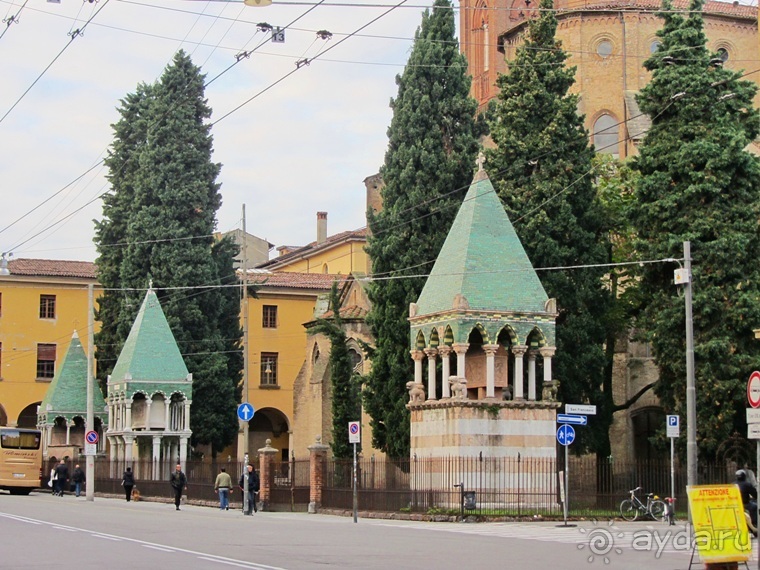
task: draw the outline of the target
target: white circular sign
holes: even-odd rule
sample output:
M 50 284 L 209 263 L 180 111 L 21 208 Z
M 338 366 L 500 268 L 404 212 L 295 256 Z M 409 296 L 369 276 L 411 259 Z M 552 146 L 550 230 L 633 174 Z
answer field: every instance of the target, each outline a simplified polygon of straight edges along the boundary
M 747 395 L 749 403 L 752 408 L 760 408 L 760 371 L 755 371 L 750 375 L 747 387 Z

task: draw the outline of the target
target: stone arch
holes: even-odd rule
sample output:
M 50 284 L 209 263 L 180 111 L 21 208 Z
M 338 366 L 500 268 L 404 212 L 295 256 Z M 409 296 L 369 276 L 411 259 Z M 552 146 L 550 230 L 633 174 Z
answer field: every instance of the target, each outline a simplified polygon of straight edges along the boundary
M 0 426 L 7 426 L 7 414 L 2 404 L 0 404 Z
M 473 332 L 477 332 L 482 340 L 482 344 L 490 344 L 490 338 L 488 332 L 484 326 L 480 323 L 476 323 L 471 329 L 468 335 L 468 340 L 472 336 Z
M 30 404 L 21 410 L 17 419 L 17 427 L 24 428 L 36 429 L 38 409 L 41 404 L 39 401 Z
M 69 441 L 71 445 L 83 448 L 85 443 L 84 438 L 86 427 L 86 418 L 80 415 L 78 415 L 73 417 L 69 423 L 70 426 L 69 431 Z
M 424 350 L 426 346 L 426 343 L 425 336 L 422 330 L 419 330 L 416 336 L 415 347 L 416 350 Z
M 349 338 L 346 343 L 352 363 L 352 368 L 355 373 L 363 373 L 364 354 L 358 342 L 354 338 Z
M 440 345 L 438 332 L 436 328 L 432 328 L 430 335 L 429 346 L 431 348 L 436 348 Z
M 543 347 L 547 345 L 547 341 L 544 334 L 538 327 L 534 327 L 529 333 L 526 338 L 526 342 L 525 343 L 529 348 L 534 350 Z
M 54 446 L 61 446 L 66 445 L 67 424 L 69 424 L 64 416 L 58 416 L 53 419 L 51 429 L 50 444 Z
M 593 120 L 592 127 L 593 143 L 595 147 L 595 151 L 600 154 L 609 154 L 616 157 L 619 156 L 620 130 L 620 125 L 618 120 L 614 114 L 609 110 L 603 109 L 597 113 Z
M 267 439 L 271 439 L 271 446 L 280 451 L 280 457 L 275 456 L 275 462 L 279 459 L 287 460 L 290 452 L 289 446 L 290 434 L 292 427 L 291 422 L 287 415 L 278 409 L 265 407 L 255 412 L 254 416 L 249 422 L 249 458 L 254 458 L 257 454 L 257 450 L 264 447 Z
M 454 334 L 452 329 L 450 325 L 447 325 L 444 333 L 443 344 L 447 346 L 452 346 L 454 343 Z
M 498 331 L 497 336 L 497 344 L 506 347 L 509 345 L 514 345 L 519 344 L 519 340 L 517 334 L 514 330 L 510 325 L 506 324 Z
M 167 419 L 167 425 L 166 429 L 172 431 L 179 431 L 183 429 L 189 429 L 189 426 L 184 426 L 184 420 L 186 397 L 183 393 L 176 391 L 171 394 L 169 401 L 169 416 Z

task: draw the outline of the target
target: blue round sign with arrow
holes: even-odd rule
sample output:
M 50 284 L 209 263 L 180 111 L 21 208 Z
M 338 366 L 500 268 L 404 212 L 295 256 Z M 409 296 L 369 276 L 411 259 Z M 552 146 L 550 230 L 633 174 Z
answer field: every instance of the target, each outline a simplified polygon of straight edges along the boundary
M 250 420 L 254 416 L 255 410 L 252 404 L 245 402 L 239 405 L 237 409 L 237 415 L 240 420 L 246 422 Z

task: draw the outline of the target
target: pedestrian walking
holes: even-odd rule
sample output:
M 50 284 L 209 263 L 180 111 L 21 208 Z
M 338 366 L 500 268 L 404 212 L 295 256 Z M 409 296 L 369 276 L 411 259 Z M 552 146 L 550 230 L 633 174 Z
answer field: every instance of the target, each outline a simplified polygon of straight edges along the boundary
M 182 494 L 183 489 L 187 491 L 187 480 L 186 476 L 182 471 L 181 464 L 178 463 L 170 478 L 170 481 L 174 494 L 176 510 L 179 511 Z
M 127 467 L 123 474 L 122 484 L 124 488 L 126 500 L 128 502 L 130 502 L 132 497 L 132 492 L 135 484 L 134 475 L 132 471 L 131 467 Z
M 220 504 L 220 510 L 229 510 L 229 495 L 232 491 L 232 481 L 230 476 L 224 467 L 221 467 L 220 472 L 216 478 L 214 486 L 215 493 L 218 493 Z
M 72 481 L 75 486 L 75 496 L 80 498 L 82 487 L 86 480 L 85 472 L 81 469 L 79 464 L 77 464 L 73 472 L 72 477 Z
M 68 483 L 69 476 L 69 472 L 68 467 L 66 464 L 65 459 L 62 459 L 59 464 L 55 468 L 55 473 L 54 492 L 57 485 L 57 493 L 53 493 L 61 497 L 64 496 L 65 490 Z
M 259 477 L 252 464 L 250 462 L 246 467 L 248 475 L 248 486 L 247 490 L 248 496 L 248 510 L 243 512 L 246 515 L 251 515 L 255 512 L 257 512 L 257 501 L 260 488 L 260 482 Z M 240 476 L 239 485 L 241 491 L 246 492 L 244 487 L 245 483 L 245 472 Z

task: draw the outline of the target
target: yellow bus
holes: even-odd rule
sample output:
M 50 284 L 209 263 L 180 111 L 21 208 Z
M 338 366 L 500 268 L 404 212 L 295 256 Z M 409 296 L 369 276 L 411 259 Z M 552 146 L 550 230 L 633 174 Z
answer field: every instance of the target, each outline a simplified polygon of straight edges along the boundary
M 9 490 L 11 494 L 28 495 L 31 491 L 40 487 L 42 474 L 42 459 L 41 432 L 37 430 L 5 427 L 0 427 L 0 489 Z

